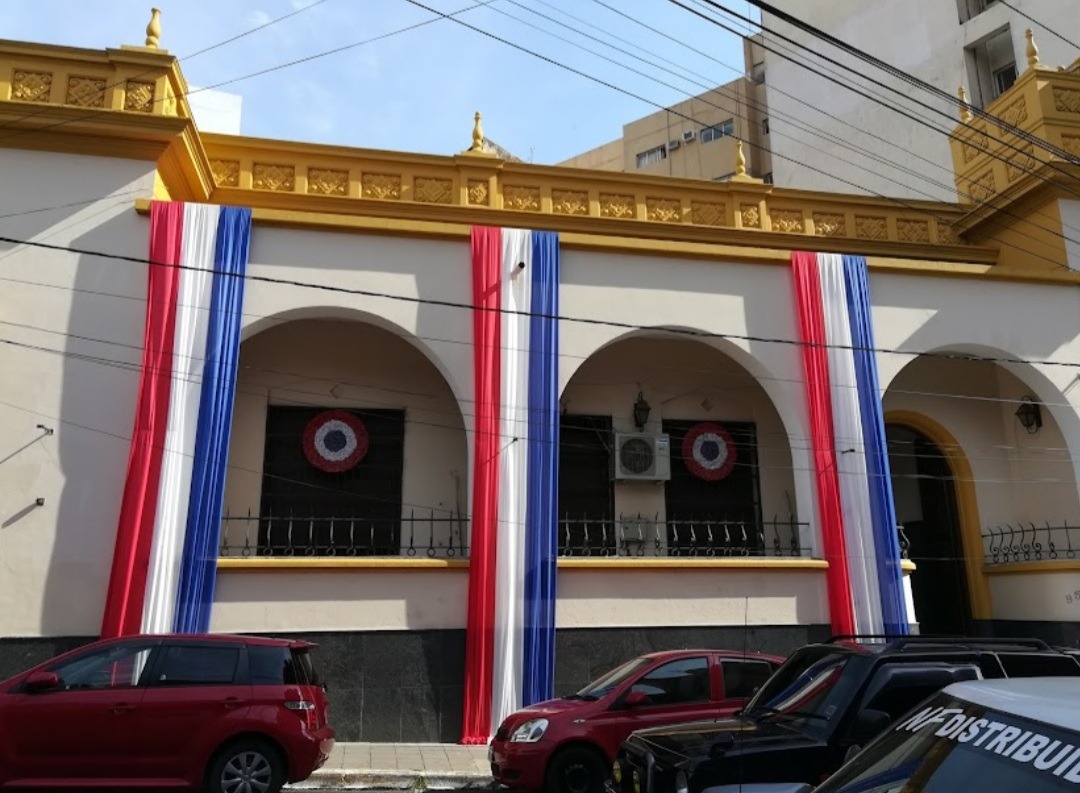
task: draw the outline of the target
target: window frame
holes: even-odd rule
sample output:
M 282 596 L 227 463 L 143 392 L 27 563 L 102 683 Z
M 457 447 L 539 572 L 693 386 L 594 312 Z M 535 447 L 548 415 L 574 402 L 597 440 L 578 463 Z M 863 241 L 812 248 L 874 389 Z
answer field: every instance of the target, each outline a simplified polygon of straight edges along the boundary
M 667 159 L 668 155 L 667 144 L 662 144 L 636 154 L 636 167 L 639 169 L 661 162 Z M 649 159 L 651 155 L 655 155 L 655 159 Z
M 151 675 L 147 678 L 145 688 L 150 689 L 185 689 L 201 687 L 227 687 L 250 684 L 246 644 L 242 642 L 170 639 L 160 643 L 153 666 Z M 235 649 L 238 653 L 237 663 L 231 682 L 206 682 L 161 684 L 159 678 L 169 650 L 176 647 L 190 648 Z
M 698 138 L 703 145 L 726 137 L 733 137 L 735 132 L 734 127 L 734 117 L 719 123 L 705 127 L 698 133 Z

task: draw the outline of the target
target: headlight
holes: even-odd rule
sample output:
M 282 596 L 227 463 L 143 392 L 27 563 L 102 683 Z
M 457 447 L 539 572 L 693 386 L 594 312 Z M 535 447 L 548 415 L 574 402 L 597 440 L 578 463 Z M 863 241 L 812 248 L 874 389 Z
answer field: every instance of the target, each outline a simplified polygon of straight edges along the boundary
M 518 742 L 533 743 L 539 741 L 543 736 L 548 726 L 548 720 L 542 718 L 527 721 L 519 726 L 512 734 L 510 738 L 510 742 Z
M 617 785 L 621 784 L 623 775 L 621 762 L 615 760 L 612 770 L 612 780 Z
M 675 789 L 676 793 L 688 793 L 688 782 L 686 773 L 682 771 L 679 771 L 676 776 Z
M 633 783 L 633 787 L 634 793 L 641 793 L 641 778 L 639 772 L 635 770 L 632 777 Z

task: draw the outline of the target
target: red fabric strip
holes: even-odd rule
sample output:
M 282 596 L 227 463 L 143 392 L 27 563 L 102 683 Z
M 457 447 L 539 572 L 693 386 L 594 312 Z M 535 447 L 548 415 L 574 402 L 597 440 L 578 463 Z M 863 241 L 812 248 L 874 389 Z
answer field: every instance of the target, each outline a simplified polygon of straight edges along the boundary
M 462 739 L 463 744 L 486 744 L 492 732 L 491 713 L 494 647 L 494 625 L 499 482 L 499 449 L 501 361 L 500 268 L 502 252 L 501 229 L 475 226 L 472 230 L 472 256 L 475 408 L 472 512 Z
M 816 254 L 803 252 L 793 252 L 792 261 L 805 381 L 807 393 L 819 515 L 825 557 L 829 564 L 826 579 L 831 625 L 834 635 L 855 633 L 853 605 L 845 546 L 831 401 L 831 391 L 820 279 Z
M 102 624 L 102 638 L 110 638 L 139 633 L 141 626 L 147 576 L 153 536 L 171 388 L 176 305 L 183 229 L 183 203 L 153 201 L 150 215 L 150 259 L 154 264 L 148 265 L 148 283 L 143 356 L 134 429 L 132 435 L 126 479 Z

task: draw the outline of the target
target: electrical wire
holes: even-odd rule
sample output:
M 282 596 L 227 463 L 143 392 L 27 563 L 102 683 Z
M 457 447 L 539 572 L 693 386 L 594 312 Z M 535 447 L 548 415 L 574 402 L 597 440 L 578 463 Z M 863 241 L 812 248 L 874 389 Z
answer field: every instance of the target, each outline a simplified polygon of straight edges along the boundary
M 999 0 L 1003 5 L 1056 37 L 1060 40 L 1078 50 L 1080 50 L 1080 46 L 1063 35 L 1054 27 L 1048 26 L 1022 10 L 1014 6 L 1006 0 Z

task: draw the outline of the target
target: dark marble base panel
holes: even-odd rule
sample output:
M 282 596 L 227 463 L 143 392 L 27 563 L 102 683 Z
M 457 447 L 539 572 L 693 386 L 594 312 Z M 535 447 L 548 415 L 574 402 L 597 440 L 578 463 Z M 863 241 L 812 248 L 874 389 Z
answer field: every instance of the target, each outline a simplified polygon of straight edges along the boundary
M 980 635 L 995 637 L 1026 638 L 1042 639 L 1052 646 L 1075 648 L 1080 648 L 1080 622 L 1025 621 L 1009 620 L 985 620 L 975 622 L 976 628 Z

